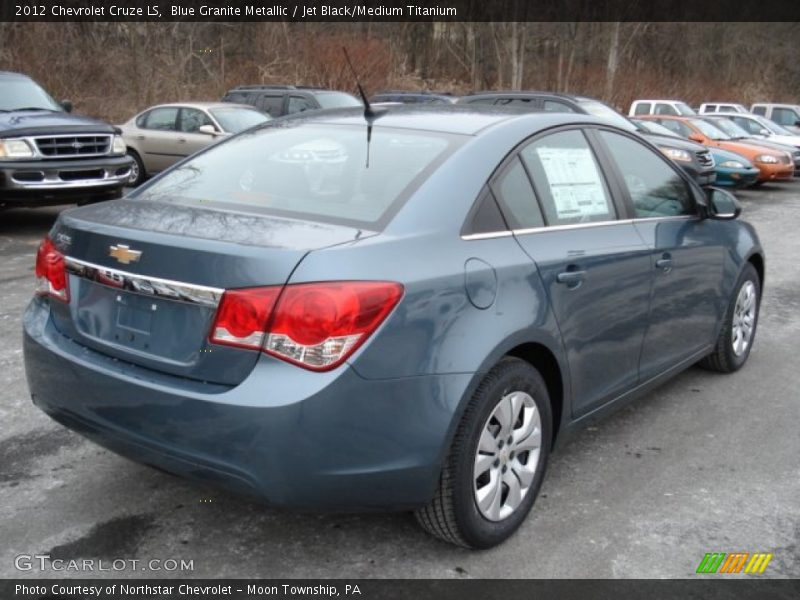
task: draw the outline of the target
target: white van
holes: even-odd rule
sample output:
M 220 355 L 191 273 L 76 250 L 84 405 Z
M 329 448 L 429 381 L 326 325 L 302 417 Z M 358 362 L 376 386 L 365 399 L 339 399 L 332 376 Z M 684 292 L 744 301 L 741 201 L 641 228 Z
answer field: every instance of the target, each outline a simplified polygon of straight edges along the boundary
M 658 115 L 681 116 L 693 116 L 697 114 L 693 109 L 684 102 L 676 100 L 635 100 L 631 105 L 628 116 Z
M 705 103 L 701 104 L 698 112 L 701 114 L 723 113 L 734 113 L 749 114 L 747 108 L 740 104 L 732 103 L 714 102 L 716 103 Z

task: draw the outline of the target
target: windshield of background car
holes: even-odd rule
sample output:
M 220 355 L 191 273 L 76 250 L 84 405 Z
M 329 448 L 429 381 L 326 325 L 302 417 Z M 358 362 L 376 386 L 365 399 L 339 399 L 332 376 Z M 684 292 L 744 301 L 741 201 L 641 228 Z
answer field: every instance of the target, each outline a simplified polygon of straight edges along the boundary
M 649 132 L 654 134 L 678 138 L 682 138 L 677 133 L 658 123 L 653 121 L 638 120 L 634 120 L 635 124 L 640 126 Z
M 326 109 L 352 107 L 362 106 L 362 102 L 349 94 L 338 92 L 321 92 L 314 95 L 321 108 Z
M 674 105 L 677 109 L 680 114 L 684 116 L 691 116 L 697 114 L 693 109 L 686 104 L 682 102 L 675 102 Z
M 711 123 L 716 127 L 720 129 L 729 136 L 733 138 L 746 138 L 750 136 L 749 132 L 748 132 L 732 121 L 724 118 L 720 119 L 714 119 Z
M 698 119 L 694 119 L 690 123 L 701 132 L 705 136 L 714 140 L 728 140 L 732 138 L 717 127 L 705 121 Z
M 23 79 L 3 79 L 0 88 L 0 111 L 12 111 L 24 108 L 37 108 L 54 111 L 63 111 L 62 107 L 54 100 L 37 84 L 31 80 Z
M 756 121 L 764 128 L 772 133 L 778 135 L 782 135 L 795 136 L 797 135 L 782 126 L 769 119 L 761 117 L 756 117 Z
M 245 108 L 214 108 L 209 111 L 222 127 L 224 131 L 231 133 L 238 133 L 259 124 L 270 120 L 269 116 L 259 111 Z
M 463 136 L 431 132 L 374 127 L 368 149 L 366 125 L 302 124 L 287 121 L 234 137 L 187 161 L 132 195 L 148 200 L 186 204 L 194 206 L 341 223 L 367 228 L 380 229 L 411 194 L 464 140 Z
M 592 100 L 577 100 L 578 103 L 588 114 L 608 120 L 613 124 L 628 131 L 635 131 L 638 129 L 630 121 L 608 106 L 600 102 Z

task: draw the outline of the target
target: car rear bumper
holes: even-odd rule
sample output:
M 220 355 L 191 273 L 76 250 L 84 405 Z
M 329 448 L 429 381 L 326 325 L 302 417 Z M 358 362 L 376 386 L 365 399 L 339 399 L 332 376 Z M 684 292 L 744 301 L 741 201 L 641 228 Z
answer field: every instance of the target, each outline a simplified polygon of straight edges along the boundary
M 468 374 L 437 375 L 383 380 L 364 380 L 347 365 L 328 373 L 312 373 L 263 355 L 248 378 L 236 387 L 215 386 L 166 375 L 115 360 L 77 344 L 57 331 L 50 318 L 48 302 L 37 298 L 30 303 L 24 318 L 24 354 L 28 383 L 34 403 L 55 420 L 119 454 L 188 478 L 260 498 L 270 503 L 291 508 L 333 510 L 407 509 L 422 505 L 432 498 L 459 404 L 473 377 Z
M 30 205 L 46 204 L 51 200 L 90 198 L 120 189 L 128 180 L 132 161 L 129 156 L 121 156 L 92 159 L 17 161 L 0 161 L 0 197 L 3 203 L 10 201 L 15 204 Z

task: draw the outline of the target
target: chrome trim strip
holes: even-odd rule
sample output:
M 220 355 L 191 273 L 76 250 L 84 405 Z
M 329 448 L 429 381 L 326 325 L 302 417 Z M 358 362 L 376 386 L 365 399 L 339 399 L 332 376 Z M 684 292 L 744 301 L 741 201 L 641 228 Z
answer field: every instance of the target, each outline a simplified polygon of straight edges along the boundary
M 512 236 L 512 230 L 505 230 L 503 231 L 480 233 L 462 235 L 460 239 L 467 241 L 473 240 L 492 239 Z
M 462 235 L 461 239 L 466 241 L 506 237 L 510 235 L 525 235 L 529 234 L 596 227 L 653 222 L 691 220 L 698 219 L 698 215 L 676 215 L 678 216 L 655 217 L 638 218 L 607 221 L 599 221 L 595 222 L 527 228 L 475 234 Z
M 185 302 L 213 308 L 217 307 L 225 290 L 223 289 L 134 274 L 129 272 L 98 265 L 66 256 L 65 263 L 67 272 L 83 279 L 114 289 L 172 300 Z

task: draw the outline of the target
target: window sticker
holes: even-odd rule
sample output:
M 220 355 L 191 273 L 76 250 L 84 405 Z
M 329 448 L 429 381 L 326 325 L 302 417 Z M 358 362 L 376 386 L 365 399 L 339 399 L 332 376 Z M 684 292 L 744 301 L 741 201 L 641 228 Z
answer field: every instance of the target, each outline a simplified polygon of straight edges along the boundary
M 541 147 L 536 150 L 548 180 L 558 219 L 582 219 L 611 214 L 609 208 L 602 180 L 589 148 L 571 148 Z

